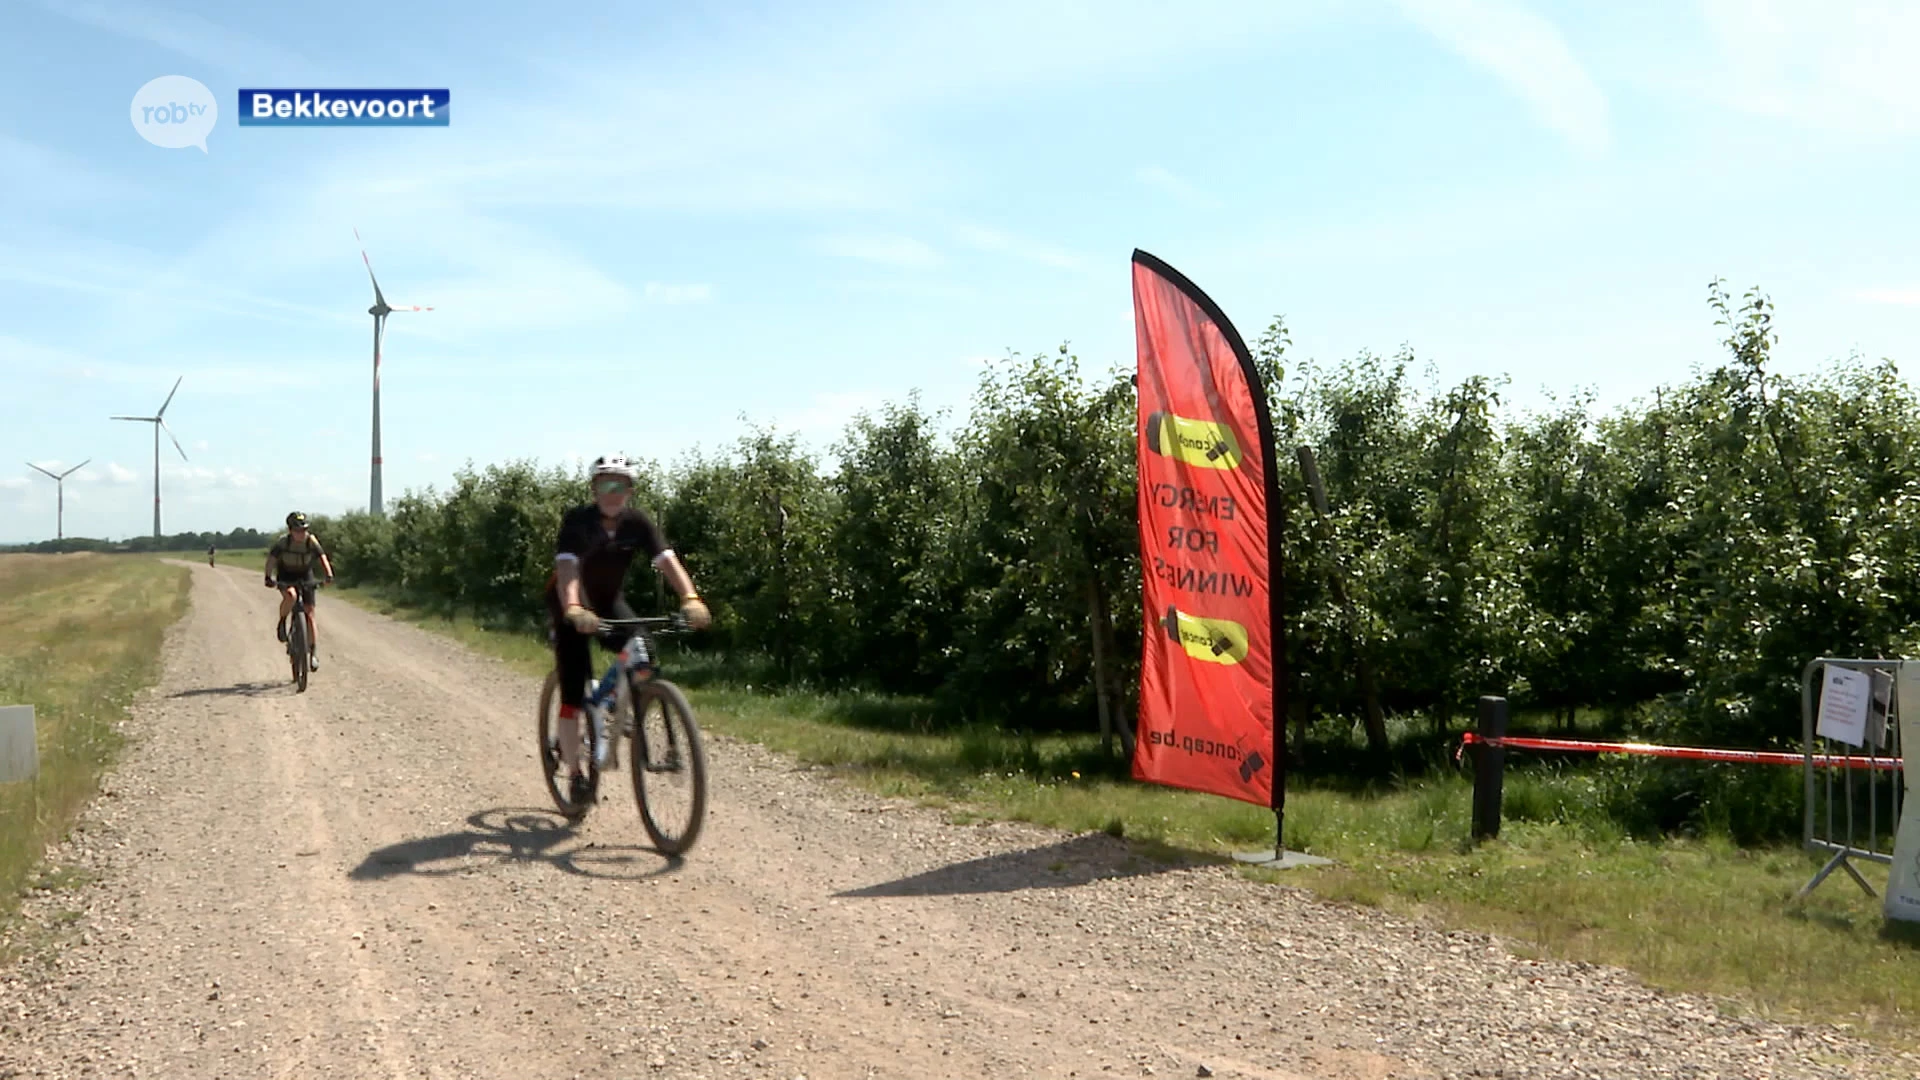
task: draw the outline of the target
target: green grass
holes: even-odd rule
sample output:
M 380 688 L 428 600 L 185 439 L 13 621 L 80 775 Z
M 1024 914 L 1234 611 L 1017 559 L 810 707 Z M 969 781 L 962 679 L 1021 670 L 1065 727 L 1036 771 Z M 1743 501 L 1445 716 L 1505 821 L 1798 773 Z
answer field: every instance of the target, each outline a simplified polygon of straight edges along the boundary
M 40 866 L 46 845 L 60 837 L 97 789 L 99 778 L 123 743 L 116 726 L 133 695 L 156 676 L 164 632 L 186 609 L 190 575 L 153 557 L 123 558 L 91 554 L 0 556 L 0 704 L 29 704 L 35 706 L 39 771 L 35 780 L 0 785 L 0 922 L 14 913 L 23 886 L 59 887 L 72 875 Z
M 218 548 L 216 552 L 216 562 L 223 566 L 236 566 L 256 572 L 261 571 L 265 564 L 266 548 L 256 548 L 230 549 Z M 190 552 L 180 553 L 181 557 L 198 557 L 204 560 L 204 551 L 196 553 Z
M 1638 841 L 1607 815 L 1609 773 L 1585 768 L 1509 766 L 1501 838 L 1478 846 L 1470 842 L 1471 779 L 1437 760 L 1421 779 L 1329 777 L 1306 769 L 1290 778 L 1285 821 L 1287 847 L 1337 859 L 1335 866 L 1278 873 L 1242 867 L 1250 877 L 1309 889 L 1331 900 L 1376 906 L 1441 925 L 1499 933 L 1534 955 L 1624 966 L 1658 987 L 1715 995 L 1729 1011 L 1785 1020 L 1840 1023 L 1883 1044 L 1920 1048 L 1920 929 L 1882 920 L 1880 904 L 1839 873 L 1802 903 L 1791 900 L 1820 864 L 1796 847 L 1740 848 L 1721 836 Z M 767 690 L 742 668 L 668 648 L 667 671 L 688 690 L 704 726 L 828 768 L 871 790 L 942 809 L 952 821 L 1020 820 L 1077 832 L 1101 830 L 1141 843 L 1155 856 L 1218 858 L 1272 844 L 1273 814 L 1265 808 L 1129 780 L 1125 763 L 1102 753 L 1096 735 L 1032 736 L 948 723 L 929 702 L 888 696 Z M 340 598 L 420 624 L 540 676 L 551 663 L 543 641 L 420 612 L 367 590 L 340 590 Z M 1309 764 L 1351 760 L 1346 746 L 1310 746 Z M 1394 724 L 1395 737 L 1411 740 L 1427 729 L 1423 720 Z M 1605 717 L 1583 713 L 1575 722 L 1582 731 L 1602 730 Z M 1858 864 L 1875 888 L 1884 891 L 1885 868 Z

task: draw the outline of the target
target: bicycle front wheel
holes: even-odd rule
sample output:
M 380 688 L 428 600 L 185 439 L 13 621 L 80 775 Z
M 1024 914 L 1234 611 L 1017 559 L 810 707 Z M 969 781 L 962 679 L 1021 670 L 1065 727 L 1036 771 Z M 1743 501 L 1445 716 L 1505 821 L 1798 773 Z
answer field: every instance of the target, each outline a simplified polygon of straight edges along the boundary
M 678 686 L 660 679 L 640 683 L 631 699 L 635 724 L 629 764 L 637 803 L 644 828 L 661 854 L 680 855 L 692 848 L 704 824 L 707 795 L 706 759 L 701 735 L 690 704 Z
M 310 654 L 307 644 L 305 621 L 303 613 L 295 611 L 289 620 L 288 635 L 288 649 L 294 681 L 297 687 L 297 692 L 305 692 L 308 687 L 308 679 Z

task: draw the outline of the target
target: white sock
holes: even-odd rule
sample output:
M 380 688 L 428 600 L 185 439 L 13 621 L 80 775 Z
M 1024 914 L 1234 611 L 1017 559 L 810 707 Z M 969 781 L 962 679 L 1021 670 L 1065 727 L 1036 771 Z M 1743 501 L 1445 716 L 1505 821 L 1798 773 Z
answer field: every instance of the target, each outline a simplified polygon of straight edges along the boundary
M 576 763 L 580 760 L 582 739 L 580 727 L 581 716 L 568 717 L 562 716 L 558 719 L 559 728 L 557 733 L 560 746 L 560 758 L 570 773 L 576 771 Z

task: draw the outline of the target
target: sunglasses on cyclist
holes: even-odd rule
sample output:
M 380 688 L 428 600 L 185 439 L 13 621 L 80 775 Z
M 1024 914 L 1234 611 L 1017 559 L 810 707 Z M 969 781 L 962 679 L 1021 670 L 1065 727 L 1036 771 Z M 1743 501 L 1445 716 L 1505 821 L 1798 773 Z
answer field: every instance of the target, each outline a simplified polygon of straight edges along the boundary
M 596 494 L 603 494 L 623 493 L 631 491 L 631 485 L 625 480 L 610 478 L 597 481 L 593 486 Z

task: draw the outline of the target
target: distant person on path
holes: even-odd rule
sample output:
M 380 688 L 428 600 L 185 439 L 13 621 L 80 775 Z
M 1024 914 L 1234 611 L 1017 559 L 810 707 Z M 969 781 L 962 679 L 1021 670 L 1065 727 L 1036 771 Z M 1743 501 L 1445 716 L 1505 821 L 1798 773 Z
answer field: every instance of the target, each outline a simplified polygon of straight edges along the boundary
M 277 627 L 277 639 L 284 643 L 288 637 L 286 623 L 295 598 L 294 588 L 303 589 L 311 669 L 318 671 L 313 570 L 316 564 L 325 571 L 325 581 L 330 584 L 334 576 L 330 562 L 319 541 L 309 530 L 309 521 L 304 513 L 294 510 L 285 519 L 289 531 L 276 539 L 267 552 L 265 572 L 266 587 L 278 589 L 282 594 Z
M 571 773 L 570 799 L 577 805 L 585 801 L 587 783 L 581 758 L 579 716 L 591 670 L 590 639 L 600 630 L 599 612 L 620 620 L 636 617 L 622 591 L 634 556 L 643 548 L 682 601 L 681 611 L 693 628 L 705 628 L 712 616 L 695 590 L 691 578 L 654 521 L 640 509 L 629 505 L 638 470 L 623 456 L 615 454 L 596 458 L 590 472 L 592 502 L 574 507 L 563 516 L 556 544 L 556 567 L 548 580 L 544 596 L 560 682 L 559 738 L 561 758 Z M 617 652 L 633 634 L 622 629 L 605 647 Z M 649 667 L 650 657 L 640 657 L 639 668 Z
M 207 552 L 210 566 L 211 567 L 215 565 L 216 548 L 215 545 L 210 544 Z

